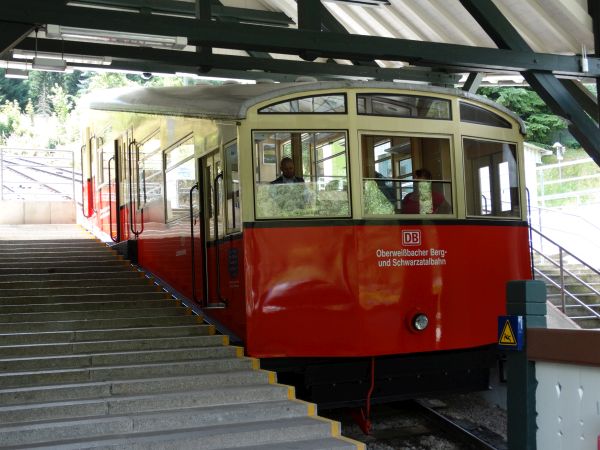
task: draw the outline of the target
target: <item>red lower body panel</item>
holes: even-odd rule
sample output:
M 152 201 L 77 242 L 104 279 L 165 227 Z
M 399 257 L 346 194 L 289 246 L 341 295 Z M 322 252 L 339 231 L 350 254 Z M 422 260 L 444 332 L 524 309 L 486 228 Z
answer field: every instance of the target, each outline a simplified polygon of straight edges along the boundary
M 468 348 L 494 343 L 497 331 L 496 317 L 505 313 L 505 283 L 510 280 L 531 278 L 529 259 L 527 226 L 514 224 L 506 225 L 434 225 L 367 225 L 251 228 L 244 231 L 248 322 L 246 344 L 249 355 L 260 357 L 371 356 Z M 411 320 L 418 313 L 426 314 L 430 323 L 425 330 L 419 332 L 411 328 Z

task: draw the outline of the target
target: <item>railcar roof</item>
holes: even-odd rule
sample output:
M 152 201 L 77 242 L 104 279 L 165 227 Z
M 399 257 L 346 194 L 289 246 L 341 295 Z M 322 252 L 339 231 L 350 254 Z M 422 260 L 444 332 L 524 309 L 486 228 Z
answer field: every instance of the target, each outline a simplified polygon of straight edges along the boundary
M 461 90 L 405 83 L 350 81 L 336 81 L 283 83 L 235 84 L 216 85 L 199 85 L 179 87 L 135 88 L 121 88 L 102 91 L 91 97 L 89 103 L 91 109 L 112 111 L 170 115 L 231 120 L 237 120 L 245 118 L 248 109 L 258 103 L 291 94 L 309 91 L 356 88 L 391 89 L 429 93 L 440 93 L 474 100 L 491 106 L 509 115 L 519 122 L 522 132 L 525 133 L 524 124 L 516 114 L 484 97 L 478 96 Z

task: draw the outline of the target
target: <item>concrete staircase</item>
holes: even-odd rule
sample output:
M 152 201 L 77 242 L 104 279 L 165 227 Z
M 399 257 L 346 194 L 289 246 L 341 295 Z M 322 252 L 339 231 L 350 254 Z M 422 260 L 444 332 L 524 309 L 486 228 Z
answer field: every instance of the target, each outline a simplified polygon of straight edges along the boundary
M 582 329 L 600 329 L 600 318 L 593 314 L 590 309 L 600 314 L 600 296 L 593 290 L 600 291 L 600 275 L 585 265 L 575 262 L 570 262 L 564 265 L 565 315 Z M 551 263 L 539 263 L 534 267 L 559 286 L 559 288 L 542 276 L 536 273 L 536 278 L 545 282 L 547 287 L 547 298 L 553 305 L 562 311 L 562 302 L 560 269 Z M 587 305 L 582 307 L 581 303 Z M 585 282 L 588 286 L 581 282 Z
M 5 236 L 12 240 L 0 240 L 0 448 L 17 449 L 317 449 L 346 449 L 365 448 L 360 443 L 341 437 L 339 424 L 316 416 L 316 406 L 295 399 L 293 388 L 276 384 L 275 373 L 259 370 L 257 360 L 243 357 L 243 348 L 229 346 L 227 336 L 215 335 L 215 330 L 101 243 L 76 226 L 53 227 L 51 231 L 40 231 L 31 226 L 0 228 L 0 239 Z

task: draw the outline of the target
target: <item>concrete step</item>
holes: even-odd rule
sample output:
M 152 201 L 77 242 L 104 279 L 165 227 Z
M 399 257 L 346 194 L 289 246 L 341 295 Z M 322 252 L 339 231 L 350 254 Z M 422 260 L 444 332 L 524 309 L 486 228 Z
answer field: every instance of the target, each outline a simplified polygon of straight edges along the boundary
M 83 383 L 93 381 L 109 381 L 145 378 L 174 377 L 189 375 L 257 368 L 257 362 L 251 358 L 230 358 L 208 359 L 197 361 L 169 362 L 98 367 L 70 369 L 45 370 L 11 373 L 0 373 L 0 389 L 16 388 L 30 386 L 45 386 L 55 384 Z
M 5 306 L 14 305 L 26 305 L 33 304 L 37 305 L 44 304 L 60 304 L 71 303 L 80 304 L 93 303 L 116 302 L 144 301 L 149 300 L 172 299 L 171 295 L 164 291 L 155 290 L 147 292 L 131 292 L 126 294 L 116 293 L 95 293 L 83 294 L 63 295 L 45 296 L 41 295 L 35 296 L 10 297 L 0 298 L 0 304 Z
M 224 345 L 228 345 L 228 337 L 221 335 L 200 335 L 196 336 L 186 336 L 184 340 L 180 337 L 120 340 L 95 341 L 91 342 L 70 342 L 35 344 L 24 345 L 0 346 L 0 358 L 28 357 L 37 356 L 64 355 L 84 354 L 114 352 L 151 350 L 185 348 L 191 347 Z
M 170 326 L 199 324 L 203 321 L 199 316 L 151 317 L 136 317 L 131 318 L 79 320 L 67 321 L 43 322 L 31 322 L 0 324 L 0 334 L 57 331 L 68 331 L 98 329 L 129 328 L 155 326 Z
M 77 264 L 87 264 L 91 265 L 99 263 L 114 262 L 123 262 L 124 260 L 123 256 L 119 255 L 103 254 L 105 255 L 89 256 L 79 256 L 63 257 L 59 255 L 51 257 L 38 257 L 33 255 L 26 258 L 0 258 L 0 267 L 9 267 L 13 265 L 16 267 L 35 267 L 36 264 L 49 266 L 47 265 L 64 264 L 68 265 Z
M 133 279 L 142 278 L 150 280 L 152 279 L 145 277 L 143 272 L 139 272 L 131 270 L 125 271 L 114 271 L 106 272 L 94 271 L 90 272 L 58 273 L 32 274 L 22 274 L 0 275 L 0 282 L 4 283 L 9 282 L 39 282 L 41 283 L 49 281 L 70 281 L 72 282 L 81 279 L 123 279 Z
M 124 340 L 181 337 L 201 335 L 214 335 L 215 329 L 213 325 L 203 324 L 194 324 L 192 325 L 159 327 L 144 327 L 115 329 L 111 328 L 100 330 L 91 330 L 43 332 L 35 331 L 27 333 L 7 334 L 0 334 L 0 341 L 4 346 L 46 344 L 72 342 L 80 342 Z
M 122 364 L 138 364 L 173 361 L 184 361 L 215 358 L 225 358 L 237 356 L 243 356 L 243 349 L 237 347 L 220 345 L 211 347 L 198 347 L 152 350 L 86 354 L 80 354 L 37 357 L 7 358 L 0 359 L 0 373 L 6 373 L 22 371 L 47 370 L 111 366 Z
M 218 387 L 179 392 L 154 393 L 147 395 L 117 396 L 95 399 L 75 400 L 17 405 L 0 406 L 0 423 L 5 424 L 98 416 L 131 414 L 154 411 L 164 411 L 181 409 L 256 402 L 279 401 L 289 399 L 291 387 L 274 384 L 258 384 L 256 385 Z
M 213 373 L 171 377 L 136 379 L 117 381 L 90 382 L 45 386 L 33 386 L 0 390 L 0 405 L 19 405 L 77 400 L 109 398 L 115 396 L 128 396 L 145 395 L 174 392 L 186 392 L 200 389 L 217 388 L 221 386 L 242 386 L 275 383 L 274 372 L 247 369 Z
M 170 307 L 154 308 L 148 308 L 133 310 L 124 309 L 104 310 L 95 310 L 91 309 L 80 311 L 37 312 L 28 312 L 18 313 L 0 314 L 0 324 L 31 322 L 54 321 L 68 321 L 118 318 L 141 317 L 192 315 L 192 309 L 172 304 Z
M 69 311 L 73 312 L 77 311 L 100 310 L 105 311 L 114 310 L 158 308 L 165 308 L 181 306 L 181 302 L 177 300 L 165 299 L 151 300 L 127 301 L 100 302 L 70 303 L 23 304 L 15 305 L 10 305 L 0 304 L 0 315 L 12 313 L 40 313 L 45 312 L 52 313 L 64 311 Z
M 25 297 L 46 296 L 50 297 L 58 295 L 77 295 L 100 294 L 118 294 L 125 295 L 131 292 L 139 293 L 142 292 L 162 292 L 162 289 L 154 284 L 145 283 L 123 286 L 94 286 L 90 287 L 84 286 L 69 286 L 46 288 L 20 289 L 3 289 L 0 293 L 0 304 L 5 299 L 13 297 Z
M 16 261 L 14 262 L 0 261 L 0 270 L 13 269 L 59 268 L 63 267 L 67 268 L 71 267 L 81 269 L 81 265 L 91 265 L 96 270 L 101 267 L 120 266 L 129 266 L 129 262 L 115 257 L 107 257 L 103 258 L 94 258 L 76 259 L 72 258 L 66 259 L 55 259 L 47 261 L 38 261 L 34 259 L 31 261 Z
M 312 406 L 301 402 L 272 401 L 252 403 L 243 405 L 224 405 L 220 407 L 209 407 L 128 415 L 124 416 L 101 417 L 68 421 L 50 421 L 42 423 L 35 423 L 12 426 L 0 427 L 0 446 L 23 445 L 57 440 L 88 439 L 95 436 L 128 434 L 132 435 L 162 430 L 166 431 L 209 427 L 226 423 L 234 424 L 248 422 L 249 418 L 255 422 L 306 416 Z
M 102 247 L 98 246 L 87 249 L 76 249 L 72 250 L 68 249 L 31 249 L 31 248 L 19 250 L 15 249 L 0 249 L 0 261 L 9 260 L 31 260 L 38 259 L 40 260 L 62 258 L 67 259 L 85 257 L 95 257 L 104 258 L 108 257 L 119 256 L 117 252 L 107 247 Z
M 163 450 L 167 449 L 188 450 L 196 450 L 200 448 L 207 450 L 220 449 L 230 447 L 257 446 L 261 448 L 267 445 L 280 445 L 279 449 L 285 449 L 288 442 L 328 437 L 332 437 L 332 431 L 338 433 L 339 425 L 319 418 L 305 417 L 292 418 L 260 422 L 249 422 L 238 424 L 234 427 L 227 425 L 219 425 L 188 430 L 169 430 L 110 438 L 70 441 L 57 441 L 43 445 L 33 445 L 26 448 L 34 449 L 41 449 L 60 448 L 64 450 L 83 449 L 129 450 L 134 449 Z M 20 446 L 15 448 L 25 448 Z
M 23 281 L 16 280 L 8 281 L 0 280 L 0 294 L 6 289 L 31 289 L 48 288 L 71 287 L 75 284 L 78 286 L 92 287 L 103 286 L 120 286 L 151 285 L 153 284 L 150 279 L 140 276 L 131 277 L 95 278 L 90 278 L 83 276 L 76 280 L 43 280 L 31 281 L 33 280 Z
M 4 304 L 3 300 L 18 297 L 46 296 L 51 297 L 58 295 L 85 295 L 97 293 L 114 293 L 124 295 L 130 293 L 153 292 L 160 292 L 164 290 L 153 284 L 144 283 L 130 286 L 95 286 L 89 287 L 80 285 L 76 286 L 44 288 L 20 289 L 5 289 L 0 292 L 0 304 Z
M 359 442 L 339 436 L 334 436 L 327 438 L 304 439 L 295 441 L 290 441 L 283 443 L 268 444 L 230 447 L 220 450 L 231 450 L 235 449 L 246 450 L 279 450 L 283 449 L 288 450 L 355 450 L 359 449 L 364 450 L 366 449 L 365 445 Z
M 97 272 L 107 272 L 124 271 L 131 272 L 132 269 L 128 262 L 124 261 L 114 261 L 114 264 L 110 265 L 102 264 L 101 266 L 95 265 L 83 265 L 79 263 L 72 265 L 60 265 L 50 266 L 42 264 L 42 265 L 34 267 L 4 267 L 0 268 L 0 276 L 7 275 L 16 275 L 20 276 L 29 275 L 57 274 Z

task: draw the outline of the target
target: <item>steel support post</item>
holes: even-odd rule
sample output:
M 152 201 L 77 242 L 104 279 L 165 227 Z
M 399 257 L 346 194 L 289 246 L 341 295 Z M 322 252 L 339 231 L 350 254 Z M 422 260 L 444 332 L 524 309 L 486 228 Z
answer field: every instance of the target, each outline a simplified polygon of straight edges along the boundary
M 524 351 L 507 351 L 507 365 L 508 379 L 507 383 L 508 445 L 508 450 L 536 450 L 536 414 L 536 407 L 535 400 L 537 384 L 535 376 L 535 363 L 528 360 L 527 353 Z M 524 316 L 525 328 L 546 328 L 546 287 L 542 281 L 534 280 L 520 280 L 507 283 L 506 291 L 507 307 L 507 314 Z

